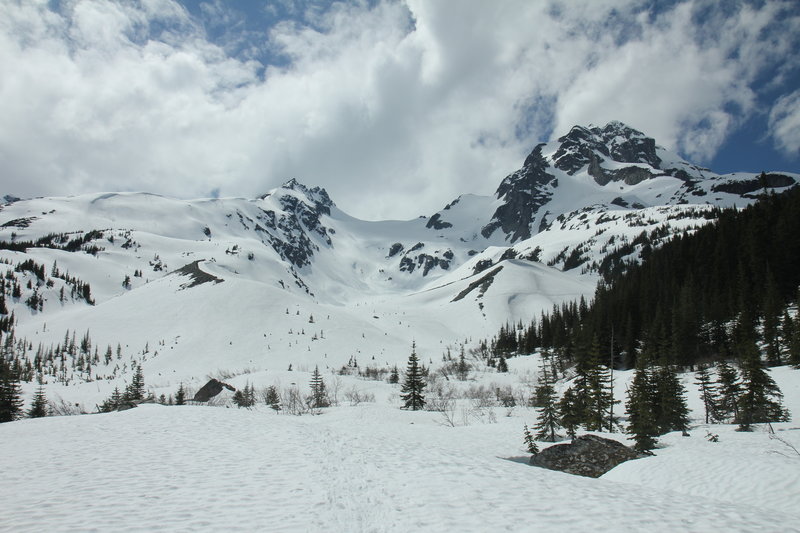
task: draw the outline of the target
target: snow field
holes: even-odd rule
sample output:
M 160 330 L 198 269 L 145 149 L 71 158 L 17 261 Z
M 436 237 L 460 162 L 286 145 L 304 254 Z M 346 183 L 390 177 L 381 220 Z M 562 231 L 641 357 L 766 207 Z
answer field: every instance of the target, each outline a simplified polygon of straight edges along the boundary
M 328 408 L 320 416 L 282 416 L 261 405 L 253 410 L 213 407 L 143 405 L 129 412 L 27 420 L 0 425 L 0 470 L 6 475 L 0 494 L 5 510 L 0 525 L 2 531 L 193 531 L 204 527 L 249 531 L 529 531 L 544 528 L 554 531 L 797 531 L 800 518 L 800 456 L 758 427 L 751 433 L 737 433 L 731 425 L 692 426 L 690 438 L 672 434 L 662 437 L 655 456 L 626 463 L 596 480 L 530 467 L 522 441 L 522 424 L 534 425 L 537 411 L 527 408 L 493 408 L 496 423 L 482 423 L 473 416 L 465 426 L 457 414 L 455 428 L 447 425 L 442 413 L 400 411 L 397 386 L 342 376 L 342 387 L 356 386 L 375 395 L 377 402 Z M 512 374 L 482 374 L 472 385 L 520 387 L 538 358 L 511 358 Z M 245 383 L 307 386 L 307 372 L 249 373 L 229 380 L 240 388 Z M 786 406 L 796 414 L 800 408 L 800 371 L 781 367 L 772 374 L 786 392 Z M 800 428 L 791 423 L 775 424 L 775 434 L 800 449 Z M 693 399 L 697 392 L 691 386 L 688 395 L 695 420 L 702 416 Z M 719 443 L 708 442 L 705 437 L 707 430 L 720 435 Z M 618 373 L 618 390 L 629 378 L 631 373 Z M 625 434 L 604 435 L 627 442 Z M 456 405 L 459 410 L 470 404 L 464 398 Z M 324 374 L 329 387 L 335 377 Z

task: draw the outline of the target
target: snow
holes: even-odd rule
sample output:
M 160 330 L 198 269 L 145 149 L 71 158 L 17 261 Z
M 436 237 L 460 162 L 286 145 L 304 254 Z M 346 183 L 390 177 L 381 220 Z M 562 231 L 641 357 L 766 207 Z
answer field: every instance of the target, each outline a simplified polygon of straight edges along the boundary
M 203 529 L 352 532 L 361 531 L 582 531 L 797 531 L 800 517 L 800 455 L 759 427 L 752 433 L 738 433 L 732 425 L 701 425 L 695 389 L 689 393 L 695 421 L 688 438 L 676 433 L 662 437 L 655 456 L 624 463 L 597 480 L 531 467 L 521 439 L 523 424 L 534 425 L 537 411 L 527 408 L 493 408 L 496 418 L 457 415 L 455 428 L 445 424 L 441 413 L 399 410 L 398 386 L 343 376 L 344 385 L 375 393 L 376 402 L 327 408 L 318 415 L 296 416 L 277 414 L 263 405 L 251 410 L 220 407 L 143 405 L 127 412 L 24 420 L 0 425 L 0 471 L 5 472 L 0 494 L 4 507 L 0 531 L 182 531 Z M 460 387 L 508 383 L 520 388 L 539 358 L 525 357 L 508 360 L 513 372 L 505 375 L 476 373 L 474 382 L 456 384 Z M 800 412 L 800 371 L 784 367 L 772 370 L 793 413 Z M 245 374 L 230 380 L 236 385 L 296 382 L 305 385 L 308 373 Z M 800 449 L 800 428 L 791 422 L 773 425 L 777 436 Z M 617 372 L 617 391 L 623 390 L 631 372 Z M 720 435 L 717 443 L 706 440 L 707 431 Z M 625 434 L 604 434 L 625 441 Z M 330 388 L 336 378 L 324 375 Z

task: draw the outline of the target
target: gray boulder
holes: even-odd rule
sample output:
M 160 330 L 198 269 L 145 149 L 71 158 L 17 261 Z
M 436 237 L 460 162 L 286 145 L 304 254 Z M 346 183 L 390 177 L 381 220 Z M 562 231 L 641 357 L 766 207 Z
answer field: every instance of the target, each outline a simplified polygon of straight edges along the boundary
M 617 441 L 592 435 L 582 435 L 573 439 L 571 443 L 554 445 L 531 457 L 530 464 L 536 466 L 582 476 L 597 478 L 623 462 L 645 456 Z
M 232 386 L 212 378 L 212 379 L 203 386 L 194 396 L 193 401 L 202 402 L 206 402 L 220 393 L 223 389 L 227 389 L 233 393 L 237 390 Z

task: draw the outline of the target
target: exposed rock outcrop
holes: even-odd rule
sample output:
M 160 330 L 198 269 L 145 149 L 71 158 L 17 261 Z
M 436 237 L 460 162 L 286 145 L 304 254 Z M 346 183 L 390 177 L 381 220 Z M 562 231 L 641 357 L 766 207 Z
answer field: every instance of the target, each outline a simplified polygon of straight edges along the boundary
M 595 478 L 599 477 L 618 465 L 626 461 L 643 457 L 640 453 L 614 440 L 604 438 L 594 435 L 582 435 L 573 439 L 571 443 L 554 445 L 545 449 L 531 458 L 530 464 L 536 466 L 582 476 Z

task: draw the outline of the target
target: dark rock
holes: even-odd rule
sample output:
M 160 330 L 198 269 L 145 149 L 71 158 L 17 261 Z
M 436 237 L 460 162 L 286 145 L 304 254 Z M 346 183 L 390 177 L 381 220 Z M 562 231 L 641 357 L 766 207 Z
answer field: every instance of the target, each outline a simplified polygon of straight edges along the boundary
M 615 172 L 614 179 L 616 181 L 623 181 L 628 185 L 635 185 L 645 180 L 649 179 L 653 176 L 648 169 L 637 166 L 631 166 L 620 169 Z
M 473 268 L 473 274 L 477 274 L 484 271 L 493 266 L 493 261 L 490 259 L 484 259 L 476 262 Z
M 399 243 L 394 243 L 390 248 L 387 257 L 388 258 L 394 257 L 394 256 L 403 251 L 404 248 L 402 244 L 398 242 Z
M 203 386 L 194 396 L 193 401 L 202 402 L 206 402 L 219 394 L 222 390 L 226 389 L 232 392 L 236 392 L 236 389 L 230 385 L 213 378 Z
M 721 192 L 742 195 L 749 194 L 764 188 L 780 188 L 794 185 L 795 181 L 792 177 L 780 174 L 765 174 L 763 181 L 759 176 L 746 180 L 731 180 L 713 186 L 711 190 L 714 192 Z
M 573 439 L 571 443 L 554 445 L 531 457 L 530 464 L 536 466 L 582 476 L 595 478 L 599 477 L 618 465 L 626 461 L 639 458 L 645 456 L 615 440 L 603 438 L 595 435 L 583 435 Z
M 537 145 L 526 159 L 523 168 L 505 178 L 497 189 L 496 196 L 505 202 L 495 212 L 490 222 L 482 228 L 481 233 L 485 238 L 489 238 L 497 229 L 501 229 L 510 239 L 512 243 L 517 241 L 526 239 L 531 236 L 531 226 L 539 209 L 551 199 L 554 189 L 557 185 L 557 180 L 554 175 L 547 173 L 548 164 L 542 155 L 541 151 L 544 144 Z
M 441 220 L 441 217 L 439 213 L 436 213 L 430 218 L 426 224 L 426 228 L 431 229 L 439 230 L 448 228 L 453 227 L 451 223 Z

